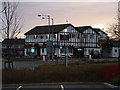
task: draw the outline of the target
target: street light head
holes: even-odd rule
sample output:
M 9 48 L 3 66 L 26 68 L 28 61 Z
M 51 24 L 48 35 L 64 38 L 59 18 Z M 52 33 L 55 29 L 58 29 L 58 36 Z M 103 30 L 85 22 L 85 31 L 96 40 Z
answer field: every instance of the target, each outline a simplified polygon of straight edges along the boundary
M 38 16 L 42 16 L 40 15 L 38 14 Z
M 45 19 L 45 17 L 42 17 L 42 19 Z

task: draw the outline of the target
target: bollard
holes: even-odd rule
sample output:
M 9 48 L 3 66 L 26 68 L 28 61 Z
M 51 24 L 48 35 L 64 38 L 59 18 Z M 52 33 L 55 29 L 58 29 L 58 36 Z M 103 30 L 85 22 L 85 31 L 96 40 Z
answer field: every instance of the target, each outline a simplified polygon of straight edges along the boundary
M 43 61 L 45 61 L 45 56 L 43 56 Z
M 89 55 L 89 59 L 92 59 L 91 55 Z

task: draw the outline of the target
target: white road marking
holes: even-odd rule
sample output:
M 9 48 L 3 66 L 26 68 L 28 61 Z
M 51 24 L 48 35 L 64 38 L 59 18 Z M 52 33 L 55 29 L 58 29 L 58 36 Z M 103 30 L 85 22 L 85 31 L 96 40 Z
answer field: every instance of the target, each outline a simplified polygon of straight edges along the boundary
M 64 90 L 64 86 L 62 84 L 61 86 L 61 90 Z
M 115 86 L 111 84 L 104 82 L 104 86 L 105 85 L 111 88 L 118 88 L 118 86 Z
M 21 86 L 20 86 L 15 90 L 18 90 L 23 87 Z

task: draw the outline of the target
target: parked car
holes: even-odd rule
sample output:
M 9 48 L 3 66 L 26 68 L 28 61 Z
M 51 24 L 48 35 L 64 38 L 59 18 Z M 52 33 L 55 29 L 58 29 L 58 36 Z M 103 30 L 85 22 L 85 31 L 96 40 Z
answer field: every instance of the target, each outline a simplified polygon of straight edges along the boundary
M 91 52 L 91 54 L 92 58 L 100 58 L 100 56 L 101 56 L 99 51 L 95 51 Z

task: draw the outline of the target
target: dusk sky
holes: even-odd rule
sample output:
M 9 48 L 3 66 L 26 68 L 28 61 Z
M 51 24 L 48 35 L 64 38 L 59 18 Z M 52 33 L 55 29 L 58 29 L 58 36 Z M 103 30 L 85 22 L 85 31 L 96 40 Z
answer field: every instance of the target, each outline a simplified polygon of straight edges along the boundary
M 24 26 L 22 29 L 21 34 L 18 36 L 22 38 L 24 37 L 24 33 L 28 31 L 34 27 L 39 25 L 46 25 L 48 24 L 47 19 L 43 20 L 42 18 L 37 16 L 38 14 L 49 15 L 53 18 L 54 18 L 54 24 L 64 24 L 68 23 L 66 21 L 67 19 L 69 24 L 70 23 L 74 25 L 75 26 L 87 26 L 89 25 L 93 27 L 94 28 L 104 28 L 104 30 L 108 30 L 107 29 L 110 25 L 111 24 L 115 22 L 114 18 L 116 18 L 117 14 L 117 6 L 118 0 L 107 0 L 104 2 L 105 0 L 85 0 L 84 2 L 80 2 L 83 0 L 75 0 L 73 1 L 77 1 L 75 2 L 72 1 L 74 0 L 70 0 L 72 2 L 67 2 L 68 0 L 63 0 L 60 1 L 62 2 L 56 2 L 59 0 L 46 0 L 46 2 L 40 2 L 43 0 L 29 0 L 26 2 L 21 2 L 25 0 L 19 0 L 21 1 L 19 5 L 19 12 L 18 12 L 22 17 L 23 22 Z M 100 1 L 102 2 L 97 2 Z M 63 1 L 67 1 L 65 2 Z

